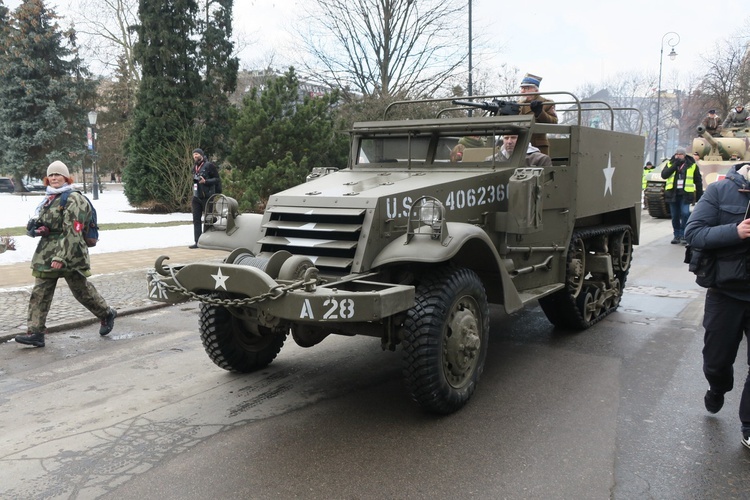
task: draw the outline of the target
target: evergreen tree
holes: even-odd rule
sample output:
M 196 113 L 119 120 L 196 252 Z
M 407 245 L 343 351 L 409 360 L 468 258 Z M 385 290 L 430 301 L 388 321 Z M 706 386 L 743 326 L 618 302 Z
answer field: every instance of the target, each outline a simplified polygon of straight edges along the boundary
M 154 168 L 153 161 L 154 155 L 173 162 L 181 175 L 190 175 L 187 163 L 190 154 L 189 150 L 175 158 L 168 158 L 174 150 L 170 146 L 180 137 L 190 134 L 185 132 L 195 127 L 194 120 L 199 113 L 195 106 L 202 91 L 202 82 L 197 61 L 196 22 L 198 7 L 196 0 L 139 0 L 139 15 L 141 24 L 135 27 L 138 37 L 134 50 L 135 59 L 142 69 L 137 103 L 133 111 L 133 119 L 131 131 L 127 141 L 128 164 L 123 175 L 126 195 L 131 204 L 141 205 L 149 201 L 164 199 L 166 183 L 164 169 Z
M 42 0 L 26 0 L 8 17 L 6 8 L 0 9 L 0 17 L 5 16 L 0 29 L 0 142 L 4 144 L 3 157 L 4 167 L 15 177 L 17 189 L 23 190 L 22 179 L 26 174 L 42 178 L 50 161 L 62 159 L 73 169 L 84 152 L 82 147 L 86 124 L 86 110 L 93 109 L 94 85 L 78 56 L 74 30 L 62 32 L 56 21 L 57 17 L 54 11 L 46 8 Z
M 121 55 L 117 61 L 117 69 L 112 79 L 102 81 L 99 88 L 99 92 L 103 105 L 97 121 L 97 127 L 100 132 L 101 139 L 97 143 L 97 151 L 99 155 L 101 165 L 106 165 L 111 171 L 121 175 L 127 165 L 127 158 L 125 154 L 125 140 L 127 139 L 130 121 L 135 101 L 134 88 L 130 79 L 130 72 L 125 55 Z
M 199 47 L 199 64 L 203 77 L 203 92 L 198 105 L 197 117 L 204 125 L 202 147 L 212 157 L 225 157 L 228 151 L 227 146 L 232 108 L 229 102 L 229 95 L 236 90 L 239 61 L 232 54 L 235 46 L 231 40 L 232 32 L 232 16 L 233 0 L 204 0 L 204 20 L 199 23 L 198 30 L 202 35 Z
M 231 154 L 228 159 L 233 165 L 232 177 L 235 181 L 241 171 L 248 188 L 240 200 L 244 209 L 261 207 L 271 193 L 302 183 L 312 167 L 331 167 L 342 168 L 346 166 L 348 155 L 348 137 L 338 131 L 335 109 L 338 102 L 338 92 L 332 92 L 319 97 L 301 96 L 299 90 L 299 81 L 292 67 L 288 72 L 282 76 L 269 79 L 263 87 L 254 87 L 244 99 L 233 125 L 230 138 Z M 230 183 L 229 194 L 233 194 Z

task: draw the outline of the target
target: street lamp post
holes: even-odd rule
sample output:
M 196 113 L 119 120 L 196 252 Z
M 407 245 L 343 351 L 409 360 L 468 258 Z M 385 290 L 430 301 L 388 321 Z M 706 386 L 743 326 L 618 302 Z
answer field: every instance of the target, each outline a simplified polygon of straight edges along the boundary
M 472 64 L 472 2 L 473 1 L 469 0 L 468 5 L 468 97 L 472 96 L 473 92 L 472 85 L 472 73 L 473 69 Z
M 660 64 L 658 84 L 657 95 L 656 122 L 655 126 L 654 163 L 657 166 L 659 161 L 658 156 L 659 121 L 660 110 L 661 90 L 662 69 L 663 61 L 664 42 L 667 37 L 669 37 L 667 42 L 671 48 L 671 51 L 668 55 L 671 61 L 675 60 L 677 54 L 673 48 L 679 43 L 680 39 L 679 35 L 675 32 L 668 32 L 663 35 L 661 42 L 660 59 Z
M 91 127 L 91 140 L 89 146 L 91 150 L 92 160 L 92 173 L 93 179 L 92 183 L 93 195 L 93 200 L 98 200 L 99 190 L 99 185 L 97 168 L 96 137 L 96 131 L 97 111 L 90 111 L 88 114 L 88 120 Z

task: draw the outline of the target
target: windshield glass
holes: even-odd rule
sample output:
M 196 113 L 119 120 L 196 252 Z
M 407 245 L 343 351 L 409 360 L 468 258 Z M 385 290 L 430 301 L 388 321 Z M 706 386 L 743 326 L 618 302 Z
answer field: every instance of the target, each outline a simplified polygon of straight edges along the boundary
M 484 135 L 448 136 L 427 135 L 405 136 L 392 136 L 369 138 L 362 138 L 359 142 L 359 147 L 357 158 L 357 165 L 393 164 L 449 166 L 453 163 L 481 163 L 492 164 L 493 160 L 492 156 L 498 151 L 494 144 L 502 144 L 499 135 L 488 133 Z M 498 155 L 494 161 L 507 161 L 505 157 Z

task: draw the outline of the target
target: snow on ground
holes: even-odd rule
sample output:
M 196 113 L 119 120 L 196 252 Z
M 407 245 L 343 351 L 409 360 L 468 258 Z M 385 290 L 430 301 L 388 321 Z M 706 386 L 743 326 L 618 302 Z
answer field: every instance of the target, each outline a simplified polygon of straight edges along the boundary
M 176 221 L 184 221 L 187 225 L 177 226 L 100 231 L 100 239 L 96 247 L 89 249 L 90 254 L 95 254 L 122 251 L 188 245 L 193 243 L 192 215 L 188 213 L 154 214 L 132 213 L 133 207 L 129 205 L 119 185 L 100 192 L 98 200 L 93 200 L 90 191 L 87 195 L 96 208 L 99 224 L 114 223 L 152 223 Z M 0 193 L 0 236 L 4 234 L 2 229 L 12 227 L 25 226 L 27 222 L 34 214 L 36 208 L 42 200 L 42 196 L 36 195 L 21 196 L 10 194 Z M 27 236 L 16 236 L 15 240 L 17 250 L 0 254 L 0 266 L 22 262 L 30 262 L 38 240 Z

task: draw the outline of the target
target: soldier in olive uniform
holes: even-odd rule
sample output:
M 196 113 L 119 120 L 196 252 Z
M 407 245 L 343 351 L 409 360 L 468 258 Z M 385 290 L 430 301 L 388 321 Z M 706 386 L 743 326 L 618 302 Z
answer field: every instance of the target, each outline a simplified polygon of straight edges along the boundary
M 521 104 L 527 103 L 527 106 L 521 106 L 520 111 L 521 115 L 534 113 L 536 123 L 558 123 L 558 119 L 553 101 L 542 97 L 538 93 L 540 84 L 542 77 L 537 76 L 527 73 L 520 84 L 522 94 L 527 94 L 520 100 Z M 532 134 L 531 141 L 531 145 L 538 148 L 541 153 L 549 156 L 549 143 L 546 134 Z
M 92 211 L 87 201 L 79 192 L 71 192 L 65 206 L 61 206 L 61 193 L 72 191 L 71 180 L 67 166 L 62 161 L 55 161 L 49 165 L 44 183 L 46 187 L 46 196 L 37 209 L 36 217 L 30 221 L 27 228 L 29 236 L 41 237 L 31 262 L 32 274 L 36 279 L 30 298 L 27 321 L 28 333 L 15 336 L 16 342 L 43 348 L 45 344 L 46 322 L 58 279 L 64 278 L 75 298 L 101 321 L 99 333 L 103 336 L 111 332 L 118 311 L 111 308 L 87 279 L 91 274 L 88 248 L 84 239 L 83 231 Z

